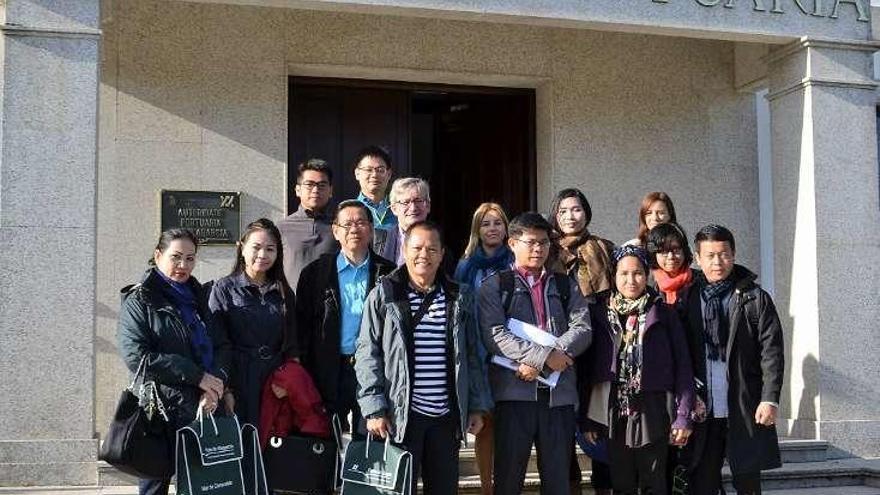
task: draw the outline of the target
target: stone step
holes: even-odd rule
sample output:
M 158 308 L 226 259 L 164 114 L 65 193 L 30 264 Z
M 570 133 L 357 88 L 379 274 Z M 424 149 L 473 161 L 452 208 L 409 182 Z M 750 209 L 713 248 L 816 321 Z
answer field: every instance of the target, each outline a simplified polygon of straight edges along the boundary
M 813 463 L 825 461 L 828 447 L 828 442 L 819 440 L 784 439 L 780 443 L 780 448 L 784 464 Z M 120 472 L 103 462 L 98 462 L 98 486 L 122 486 L 136 484 L 136 480 L 132 477 Z M 460 455 L 460 473 L 463 478 L 478 475 L 474 449 L 469 447 L 461 450 Z M 578 462 L 584 472 L 588 472 L 591 468 L 591 459 L 578 449 Z M 528 473 L 537 473 L 537 458 L 533 450 L 529 464 Z
M 824 440 L 801 439 L 791 438 L 782 438 L 779 443 L 783 464 L 807 462 L 820 462 L 828 459 L 828 442 Z
M 819 462 L 802 462 L 788 464 L 777 470 L 766 471 L 762 474 L 764 493 L 771 495 L 880 495 L 880 459 L 864 459 L 854 458 Z M 114 486 L 22 487 L 0 488 L 0 495 L 84 495 L 88 494 L 107 495 L 130 495 L 138 493 L 134 482 L 123 485 Z M 459 494 L 480 494 L 480 483 L 477 475 L 461 477 L 459 484 Z M 538 494 L 540 489 L 540 480 L 535 472 L 527 474 L 523 494 Z M 594 493 L 588 484 L 589 472 L 584 471 L 583 495 L 590 495 Z M 724 478 L 729 493 L 731 492 L 729 471 L 725 467 Z M 105 464 L 104 470 L 113 470 Z
M 762 487 L 768 490 L 797 490 L 851 486 L 871 485 L 876 486 L 880 485 L 880 458 L 874 459 L 851 458 L 847 459 L 828 460 L 820 462 L 802 462 L 786 464 L 780 468 L 762 472 Z M 723 471 L 724 478 L 728 491 L 732 490 L 729 468 L 725 467 Z
M 862 485 L 860 486 L 821 487 L 821 488 L 770 490 L 761 490 L 764 495 L 880 495 L 880 488 Z
M 828 442 L 821 440 L 810 440 L 786 438 L 780 442 L 780 448 L 783 464 L 807 462 L 821 462 L 827 459 Z M 469 447 L 461 449 L 460 456 L 460 472 L 462 476 L 466 476 L 478 474 L 474 449 Z M 583 470 L 589 470 L 591 459 L 578 449 L 579 464 Z M 537 459 L 534 449 L 529 463 L 528 472 L 537 472 Z

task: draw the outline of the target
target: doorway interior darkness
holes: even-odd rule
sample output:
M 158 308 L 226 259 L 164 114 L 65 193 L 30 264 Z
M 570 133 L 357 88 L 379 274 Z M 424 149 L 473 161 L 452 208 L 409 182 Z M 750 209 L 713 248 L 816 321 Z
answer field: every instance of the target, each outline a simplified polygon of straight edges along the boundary
M 431 188 L 431 219 L 437 221 L 443 229 L 447 245 L 458 258 L 466 245 L 472 213 L 482 201 L 499 202 L 511 216 L 536 207 L 535 98 L 534 89 L 499 88 L 377 81 L 290 77 L 288 175 L 293 183 L 298 163 L 313 157 L 327 159 L 334 172 L 334 201 L 356 197 L 359 190 L 354 175 L 353 157 L 366 145 L 379 145 L 388 150 L 393 160 L 394 177 L 415 176 L 427 179 Z M 293 212 L 299 205 L 291 184 L 288 188 L 288 211 Z

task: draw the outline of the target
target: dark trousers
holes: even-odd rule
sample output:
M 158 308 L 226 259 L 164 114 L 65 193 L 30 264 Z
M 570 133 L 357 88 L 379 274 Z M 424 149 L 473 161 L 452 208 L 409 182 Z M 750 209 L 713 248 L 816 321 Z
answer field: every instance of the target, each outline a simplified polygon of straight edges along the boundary
M 139 495 L 167 495 L 169 490 L 170 478 L 161 480 L 151 479 L 139 479 L 138 490 Z
M 725 455 L 728 427 L 726 418 L 708 418 L 706 422 L 704 449 L 698 462 L 691 472 L 689 486 L 689 493 L 693 495 L 715 495 L 723 492 L 721 480 L 721 471 Z M 761 495 L 760 471 L 751 473 L 733 473 L 733 485 L 739 495 Z
M 603 489 L 608 490 L 612 488 L 611 475 L 610 466 L 606 463 L 592 458 L 591 463 L 592 468 L 590 480 L 591 484 L 594 489 Z
M 439 418 L 430 417 L 410 410 L 405 434 L 401 447 L 411 453 L 413 462 L 412 495 L 417 494 L 417 485 L 420 475 L 423 481 L 424 495 L 452 495 L 458 493 L 459 453 L 461 438 L 459 423 L 453 412 Z
M 641 447 L 633 448 L 626 446 L 623 434 L 617 437 L 609 440 L 609 461 L 612 483 L 615 494 L 628 495 L 642 494 L 663 495 L 667 494 L 666 473 L 666 462 L 669 448 L 665 442 L 658 442 Z
M 573 406 L 549 407 L 549 391 L 539 389 L 537 402 L 515 401 L 496 402 L 495 417 L 496 421 L 495 442 L 495 495 L 520 495 L 523 485 L 533 443 L 536 447 L 538 467 L 541 483 L 541 495 L 566 495 L 570 493 L 569 469 L 573 452 L 572 443 L 575 432 L 575 415 Z
M 334 411 L 339 417 L 342 424 L 343 432 L 349 431 L 352 435 L 352 440 L 363 440 L 365 437 L 365 425 L 357 399 L 357 380 L 352 357 L 343 355 L 341 358 L 339 380 L 337 391 L 337 397 L 334 407 Z M 346 418 L 350 412 L 352 416 L 350 425 L 348 425 Z

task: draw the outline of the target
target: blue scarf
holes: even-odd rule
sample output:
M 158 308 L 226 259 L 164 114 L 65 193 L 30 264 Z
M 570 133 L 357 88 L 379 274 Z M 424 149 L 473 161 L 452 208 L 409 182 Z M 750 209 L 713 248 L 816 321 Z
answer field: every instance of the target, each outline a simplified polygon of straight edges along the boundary
M 179 283 L 167 277 L 158 269 L 154 270 L 165 283 L 161 285 L 162 293 L 177 309 L 187 327 L 191 330 L 190 337 L 190 343 L 192 351 L 199 360 L 205 370 L 213 371 L 214 358 L 213 353 L 213 345 L 204 323 L 198 313 L 196 298 L 191 286 L 187 283 Z
M 513 254 L 507 245 L 501 245 L 491 257 L 487 256 L 481 244 L 477 248 L 471 256 L 461 260 L 456 269 L 454 278 L 458 281 L 476 288 L 478 284 L 476 278 L 478 272 L 482 270 L 484 273 L 484 277 L 501 270 L 506 269 L 513 263 Z

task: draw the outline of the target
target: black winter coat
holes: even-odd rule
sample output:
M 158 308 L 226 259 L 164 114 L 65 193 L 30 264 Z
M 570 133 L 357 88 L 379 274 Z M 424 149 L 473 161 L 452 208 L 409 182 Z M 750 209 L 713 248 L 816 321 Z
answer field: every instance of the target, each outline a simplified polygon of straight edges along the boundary
M 191 348 L 191 331 L 184 322 L 175 306 L 163 295 L 161 287 L 164 282 L 154 268 L 147 271 L 141 282 L 122 289 L 122 304 L 118 321 L 117 338 L 122 359 L 131 373 L 135 372 L 143 356 L 147 356 L 145 378 L 159 383 L 159 392 L 171 420 L 178 428 L 193 421 L 202 392 L 198 386 L 205 371 Z M 196 279 L 191 277 L 189 283 L 199 301 L 199 312 L 211 332 L 207 319 L 207 295 Z
M 300 347 L 303 351 L 302 362 L 311 375 L 326 407 L 330 410 L 335 410 L 338 389 L 341 339 L 340 292 L 336 261 L 339 251 L 333 253 L 325 254 L 305 267 L 301 275 L 298 286 L 300 290 L 297 306 L 297 321 L 300 339 Z M 367 294 L 371 291 L 381 277 L 385 276 L 396 268 L 395 264 L 371 252 L 370 261 Z
M 781 461 L 776 427 L 755 424 L 755 412 L 761 401 L 779 403 L 784 371 L 783 337 L 781 324 L 772 297 L 755 283 L 756 275 L 740 265 L 735 266 L 730 278 L 734 283 L 734 291 L 729 302 L 728 319 L 730 329 L 727 350 L 728 404 L 729 408 L 727 446 L 727 458 L 733 472 L 745 473 L 780 467 Z M 706 361 L 700 291 L 702 281 L 697 280 L 687 303 L 686 326 L 695 377 L 706 383 Z M 705 423 L 697 425 L 688 445 L 692 452 L 692 459 L 699 460 L 705 447 Z M 700 395 L 706 401 L 706 390 L 701 390 Z

